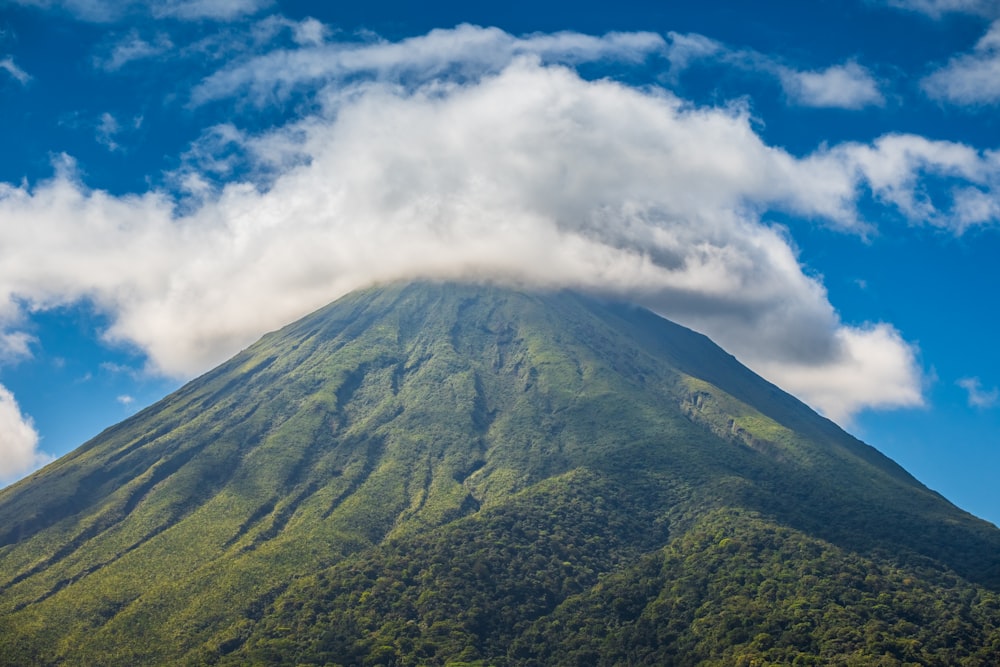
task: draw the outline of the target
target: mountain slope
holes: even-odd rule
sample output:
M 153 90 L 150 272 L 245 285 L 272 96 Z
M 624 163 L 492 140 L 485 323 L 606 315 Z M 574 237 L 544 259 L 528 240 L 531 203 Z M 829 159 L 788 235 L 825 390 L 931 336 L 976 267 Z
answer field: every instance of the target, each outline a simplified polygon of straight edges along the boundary
M 305 663 L 421 664 L 464 659 L 549 664 L 558 645 L 620 663 L 623 645 L 648 646 L 643 661 L 699 655 L 695 636 L 640 642 L 631 635 L 645 616 L 654 631 L 698 612 L 664 614 L 660 599 L 677 576 L 704 578 L 687 604 L 700 611 L 720 601 L 711 588 L 730 576 L 708 561 L 684 574 L 675 561 L 705 553 L 692 547 L 707 531 L 718 546 L 729 531 L 754 554 L 765 548 L 770 530 L 783 536 L 766 549 L 783 554 L 794 545 L 885 574 L 885 591 L 909 578 L 929 590 L 958 590 L 986 605 L 978 616 L 960 606 L 942 610 L 925 624 L 975 622 L 963 658 L 989 650 L 997 576 L 1000 531 L 948 504 L 889 460 L 749 371 L 705 338 L 643 310 L 569 293 L 527 293 L 493 286 L 420 283 L 376 288 L 353 294 L 259 341 L 226 363 L 0 494 L 0 660 L 7 664 L 135 664 L 296 659 Z M 617 639 L 580 648 L 581 635 L 568 630 L 603 617 L 608 590 L 634 606 Z M 650 590 L 632 595 L 637 577 Z M 840 586 L 865 599 L 857 583 Z M 803 644 L 802 655 L 825 655 Z

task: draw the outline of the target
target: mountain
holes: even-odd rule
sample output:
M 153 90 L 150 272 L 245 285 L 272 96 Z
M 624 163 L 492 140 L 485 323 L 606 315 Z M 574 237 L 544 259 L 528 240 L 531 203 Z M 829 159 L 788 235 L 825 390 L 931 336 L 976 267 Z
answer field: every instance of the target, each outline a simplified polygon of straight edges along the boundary
M 704 337 L 637 307 L 567 292 L 534 292 L 496 286 L 428 283 L 386 285 L 354 293 L 262 339 L 221 366 L 0 493 L 0 665 L 270 664 L 387 665 L 997 664 L 1000 659 L 1000 530 L 954 507 L 883 456 L 753 373 Z

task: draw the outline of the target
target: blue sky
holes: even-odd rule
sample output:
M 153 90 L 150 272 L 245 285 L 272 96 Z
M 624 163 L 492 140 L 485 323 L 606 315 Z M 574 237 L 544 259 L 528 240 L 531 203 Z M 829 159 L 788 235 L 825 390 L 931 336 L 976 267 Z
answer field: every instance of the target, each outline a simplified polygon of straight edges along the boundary
M 1000 3 L 983 0 L 871 0 L 835 2 L 569 3 L 326 3 L 200 0 L 0 0 L 0 480 L 15 480 L 217 364 L 263 334 L 371 281 L 418 277 L 482 278 L 595 291 L 638 302 L 714 338 L 742 361 L 875 446 L 960 506 L 997 524 L 1000 511 L 992 473 L 1000 467 L 1000 357 L 994 340 L 1000 249 Z

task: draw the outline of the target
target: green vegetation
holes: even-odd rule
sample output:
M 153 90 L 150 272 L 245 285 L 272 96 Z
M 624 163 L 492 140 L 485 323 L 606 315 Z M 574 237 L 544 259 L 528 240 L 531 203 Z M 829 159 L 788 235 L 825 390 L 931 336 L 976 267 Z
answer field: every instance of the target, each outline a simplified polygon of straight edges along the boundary
M 0 494 L 0 664 L 123 665 L 154 664 L 510 664 L 993 664 L 1000 661 L 1000 530 L 951 506 L 890 461 L 749 371 L 705 338 L 641 310 L 566 293 L 530 294 L 490 286 L 393 285 L 353 294 L 263 339 L 225 364 Z
M 554 480 L 544 492 L 525 494 L 503 511 L 470 518 L 431 535 L 389 545 L 297 582 L 280 598 L 240 651 L 219 664 L 358 664 L 623 665 L 773 665 L 990 665 L 1000 656 L 1000 595 L 971 585 L 936 567 L 908 569 L 856 555 L 740 510 L 714 510 L 664 548 L 641 554 L 644 547 L 667 536 L 663 525 L 651 531 L 642 510 L 619 514 L 620 523 L 604 525 L 602 507 L 627 498 L 583 474 Z
M 533 625 L 512 646 L 513 664 L 559 665 L 668 664 L 684 665 L 991 665 L 1000 657 L 1000 595 L 971 585 L 932 565 L 908 568 L 854 554 L 739 510 L 709 512 L 696 526 L 658 553 L 646 556 Z

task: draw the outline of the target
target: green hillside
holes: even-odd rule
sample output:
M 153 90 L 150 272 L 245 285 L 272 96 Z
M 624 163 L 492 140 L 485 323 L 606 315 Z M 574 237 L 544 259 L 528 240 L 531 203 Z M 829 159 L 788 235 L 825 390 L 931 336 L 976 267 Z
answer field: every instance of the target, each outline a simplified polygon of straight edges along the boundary
M 1000 530 L 950 505 L 889 460 L 743 367 L 708 339 L 643 310 L 570 293 L 535 293 L 485 285 L 418 283 L 359 291 L 267 337 L 216 369 L 0 494 L 0 664 L 121 665 L 158 664 L 576 664 L 998 664 L 1000 657 Z

